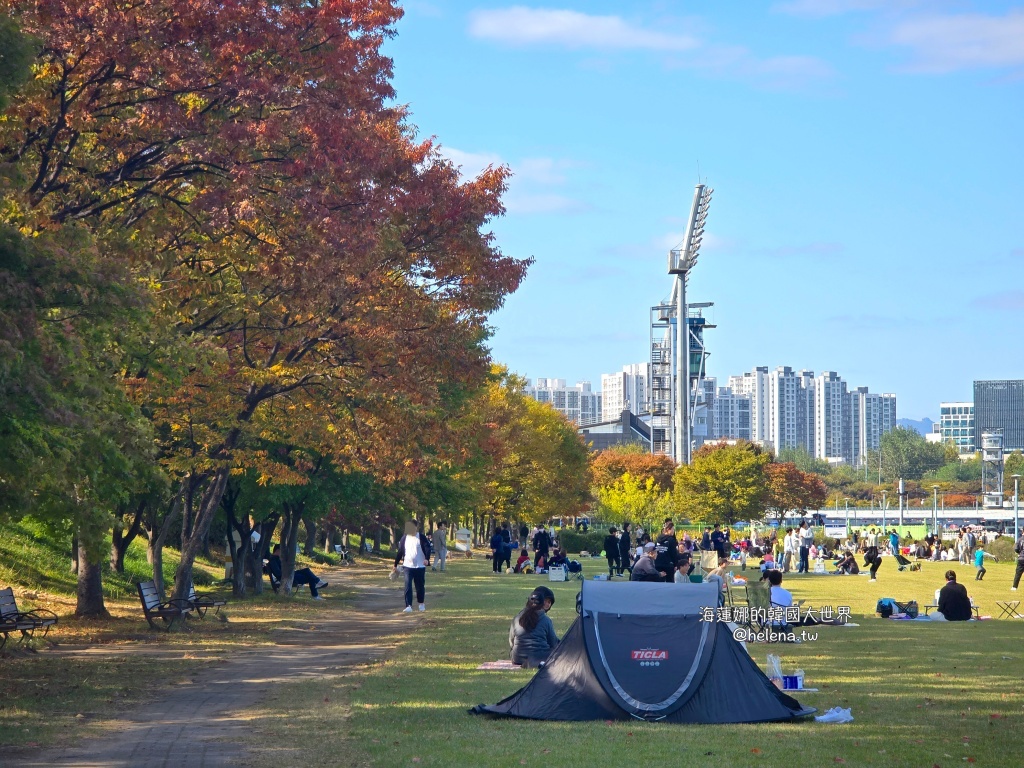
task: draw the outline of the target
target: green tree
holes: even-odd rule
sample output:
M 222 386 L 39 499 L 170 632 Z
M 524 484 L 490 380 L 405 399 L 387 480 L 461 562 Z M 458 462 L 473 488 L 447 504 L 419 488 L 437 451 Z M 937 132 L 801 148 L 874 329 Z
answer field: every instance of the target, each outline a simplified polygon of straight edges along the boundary
M 753 443 L 741 442 L 735 445 L 704 445 L 694 456 L 691 464 L 679 467 L 676 472 L 674 496 L 677 512 L 685 517 L 730 525 L 739 521 L 764 518 L 766 494 L 765 469 L 772 457 Z
M 880 445 L 883 478 L 891 483 L 901 478 L 908 480 L 920 480 L 926 472 L 933 471 L 943 466 L 945 462 L 945 450 L 941 444 L 927 442 L 924 437 L 913 429 L 898 427 L 885 433 L 881 438 Z
M 665 516 L 665 510 L 671 508 L 671 492 L 663 491 L 653 478 L 635 477 L 627 472 L 610 485 L 597 487 L 597 496 L 603 516 L 616 521 L 629 521 L 641 525 L 648 530 L 654 530 L 656 526 Z

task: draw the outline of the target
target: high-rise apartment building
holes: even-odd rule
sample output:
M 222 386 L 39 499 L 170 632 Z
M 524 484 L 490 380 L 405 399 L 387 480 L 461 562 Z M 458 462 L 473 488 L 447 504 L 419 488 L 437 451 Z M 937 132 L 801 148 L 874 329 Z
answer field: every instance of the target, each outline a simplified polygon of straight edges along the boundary
M 953 443 L 961 456 L 970 457 L 974 455 L 977 449 L 975 441 L 974 422 L 974 404 L 969 402 L 942 402 L 940 406 L 940 418 L 935 427 L 939 434 L 942 443 Z
M 768 366 L 759 366 L 739 376 L 729 376 L 729 388 L 734 394 L 748 395 L 751 400 L 751 435 L 750 440 L 766 446 L 770 441 L 769 430 L 768 386 Z
M 854 466 L 862 466 L 867 459 L 869 451 L 879 451 L 881 436 L 896 427 L 896 412 L 895 407 L 896 399 L 894 394 L 870 394 L 867 387 L 859 387 L 849 392 L 850 404 L 850 442 L 847 451 L 847 461 Z
M 805 449 L 809 455 L 814 455 L 815 445 L 815 380 L 814 371 L 803 369 L 798 372 L 799 386 L 797 393 L 797 411 L 796 415 L 797 435 L 797 446 Z
M 852 434 L 848 439 L 846 434 L 851 427 L 849 402 L 846 383 L 836 372 L 826 371 L 815 378 L 815 458 L 836 462 L 849 461 L 852 451 L 848 450 L 848 443 L 852 442 Z
M 712 424 L 709 433 L 714 439 L 746 439 L 777 452 L 802 447 L 812 456 L 832 462 L 862 466 L 870 451 L 878 451 L 882 434 L 896 427 L 896 395 L 869 393 L 867 386 L 849 390 L 845 381 L 835 372 L 827 371 L 816 377 L 813 371 L 804 369 L 796 371 L 786 365 L 772 370 L 762 365 L 745 374 L 729 377 L 729 386 L 717 388 L 711 401 Z
M 994 430 L 1001 430 L 1003 438 L 1003 451 L 1008 452 L 1024 449 L 1024 380 L 991 380 L 974 382 L 974 431 L 975 435 Z
M 713 413 L 712 436 L 716 439 L 738 439 L 751 440 L 751 407 L 752 403 L 750 395 L 734 393 L 729 387 L 719 387 L 713 402 Z
M 534 385 L 528 379 L 523 393 L 535 400 L 549 404 L 579 426 L 584 426 L 601 421 L 601 394 L 592 392 L 590 381 L 580 381 L 574 386 L 567 386 L 565 379 L 538 378 Z
M 611 421 L 619 419 L 622 411 L 627 410 L 637 415 L 649 412 L 651 369 L 651 363 L 640 363 L 623 366 L 622 371 L 611 374 L 602 374 L 601 381 L 602 421 Z

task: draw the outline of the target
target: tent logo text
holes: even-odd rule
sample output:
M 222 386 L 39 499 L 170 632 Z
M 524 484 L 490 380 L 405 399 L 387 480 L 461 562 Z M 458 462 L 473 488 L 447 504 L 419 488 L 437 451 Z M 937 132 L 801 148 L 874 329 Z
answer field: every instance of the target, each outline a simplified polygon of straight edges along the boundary
M 631 655 L 632 660 L 637 661 L 646 662 L 657 661 L 664 661 L 668 659 L 668 652 L 665 650 L 647 648 L 649 649 L 632 650 Z

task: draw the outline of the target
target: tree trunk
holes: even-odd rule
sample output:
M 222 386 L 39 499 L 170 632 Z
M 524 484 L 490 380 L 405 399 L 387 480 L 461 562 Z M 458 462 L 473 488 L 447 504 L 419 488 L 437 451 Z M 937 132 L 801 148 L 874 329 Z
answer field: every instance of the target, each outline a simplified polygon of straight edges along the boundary
M 366 540 L 366 532 L 365 525 L 361 525 L 359 530 L 360 544 L 360 555 L 362 556 L 366 554 L 366 548 L 365 550 Z
M 72 537 L 71 552 L 71 559 L 70 572 L 73 574 L 77 574 L 79 570 L 79 542 L 77 533 Z
M 383 526 L 379 524 L 376 527 L 376 531 L 374 541 L 373 554 L 380 556 L 381 552 Z
M 127 529 L 123 529 L 123 514 L 118 515 L 118 522 L 113 528 L 110 559 L 111 570 L 118 573 L 124 573 L 124 559 L 126 551 L 130 545 L 140 533 L 145 510 L 147 505 L 145 500 L 141 500 L 137 506 L 132 521 Z
M 203 494 L 198 508 L 195 512 L 191 531 L 181 552 L 181 559 L 175 573 L 173 599 L 186 599 L 192 579 L 192 573 L 194 561 L 201 551 L 224 492 L 229 475 L 229 469 L 222 466 L 215 471 Z
M 171 501 L 169 508 L 157 530 L 156 508 L 153 506 L 153 515 L 149 524 L 149 541 L 147 549 L 147 558 L 153 569 L 153 579 L 160 598 L 165 600 L 165 587 L 163 575 L 163 569 L 162 552 L 173 526 L 181 512 L 183 496 L 183 490 L 179 488 L 179 491 Z M 190 475 L 185 480 L 192 483 Z
M 303 521 L 306 535 L 305 538 L 304 552 L 306 556 L 312 556 L 316 548 L 316 538 L 317 528 L 315 520 L 311 519 L 307 516 Z
M 350 530 L 347 526 L 343 531 L 342 536 L 342 544 L 344 549 L 349 549 L 350 545 Z
M 78 551 L 78 566 L 76 617 L 109 619 L 110 615 L 107 611 L 104 604 L 102 584 L 102 567 L 100 562 L 91 562 L 85 547 L 79 546 Z
M 301 516 L 304 506 L 304 502 L 292 503 L 284 502 L 282 506 L 282 528 L 280 537 L 281 553 L 281 586 L 286 595 L 291 596 L 298 537 L 298 528 L 301 521 Z

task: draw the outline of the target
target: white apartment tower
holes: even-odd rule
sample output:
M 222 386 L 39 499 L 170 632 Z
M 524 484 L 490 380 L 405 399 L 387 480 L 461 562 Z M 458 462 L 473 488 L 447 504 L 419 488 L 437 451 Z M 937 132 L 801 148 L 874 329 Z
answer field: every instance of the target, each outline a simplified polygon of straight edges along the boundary
M 807 453 L 812 456 L 815 454 L 815 380 L 814 371 L 803 369 L 798 372 L 799 386 L 797 393 L 797 445 L 806 449 Z
M 798 410 L 800 379 L 790 366 L 776 368 L 768 374 L 767 383 L 768 444 L 777 453 L 783 449 L 794 448 L 799 444 L 798 427 Z
M 601 394 L 592 392 L 590 381 L 580 381 L 574 386 L 567 386 L 565 379 L 538 378 L 535 385 L 528 379 L 523 393 L 540 402 L 549 403 L 553 407 L 579 426 L 585 426 L 601 421 Z
M 850 400 L 847 391 L 846 383 L 836 372 L 828 371 L 820 374 L 815 380 L 815 447 L 814 454 L 815 458 L 836 462 L 849 460 L 844 433 L 848 424 Z
M 624 365 L 622 371 L 611 374 L 602 374 L 601 383 L 602 421 L 611 421 L 619 419 L 623 410 L 628 410 L 637 415 L 649 412 L 649 405 L 651 373 L 651 363 Z
M 853 466 L 861 466 L 866 462 L 869 451 L 879 451 L 881 436 L 896 427 L 896 398 L 894 394 L 873 394 L 868 392 L 867 387 L 859 387 L 849 393 L 851 404 L 851 428 L 852 440 L 849 461 Z
M 751 396 L 746 394 L 736 394 L 728 387 L 719 387 L 713 402 L 713 423 L 712 436 L 716 439 L 736 439 L 751 440 Z
M 767 366 L 759 366 L 739 376 L 729 376 L 729 388 L 734 394 L 750 396 L 751 405 L 751 435 L 747 439 L 766 446 L 770 441 L 769 429 L 768 386 L 769 375 Z

